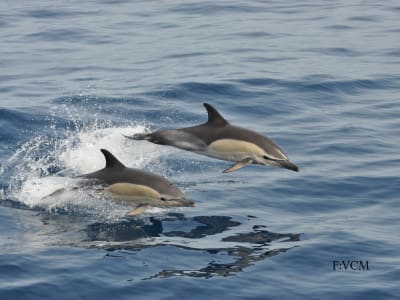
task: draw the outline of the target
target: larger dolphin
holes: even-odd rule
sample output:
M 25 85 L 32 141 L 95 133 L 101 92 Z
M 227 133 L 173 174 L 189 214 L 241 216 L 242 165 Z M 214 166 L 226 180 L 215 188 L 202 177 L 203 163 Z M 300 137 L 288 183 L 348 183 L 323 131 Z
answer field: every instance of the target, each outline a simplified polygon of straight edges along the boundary
M 141 213 L 149 206 L 156 207 L 163 207 L 194 206 L 193 202 L 186 199 L 185 195 L 176 187 L 166 179 L 158 175 L 145 171 L 133 168 L 129 168 L 124 165 L 107 150 L 101 149 L 106 161 L 106 167 L 95 172 L 79 176 L 87 179 L 96 181 L 103 185 L 105 189 L 112 193 L 115 198 L 126 203 L 137 205 L 137 208 L 127 214 L 134 215 Z
M 206 123 L 191 127 L 183 128 L 172 130 L 160 130 L 150 133 L 135 134 L 126 138 L 137 140 L 147 140 L 153 143 L 163 145 L 167 145 L 204 155 L 215 158 L 235 162 L 232 166 L 222 171 L 225 173 L 237 170 L 248 164 L 272 165 L 299 172 L 299 168 L 289 160 L 287 156 L 279 146 L 269 138 L 251 130 L 232 125 L 222 117 L 220 113 L 212 106 L 207 103 L 203 103 L 208 113 L 208 120 Z

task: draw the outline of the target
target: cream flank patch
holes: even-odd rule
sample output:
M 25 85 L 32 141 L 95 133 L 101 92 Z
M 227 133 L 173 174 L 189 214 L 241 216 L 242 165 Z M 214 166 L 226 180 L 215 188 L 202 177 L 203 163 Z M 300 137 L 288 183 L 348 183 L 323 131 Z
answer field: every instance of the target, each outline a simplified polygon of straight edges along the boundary
M 236 153 L 245 153 L 254 154 L 258 156 L 261 156 L 265 155 L 265 151 L 258 146 L 252 143 L 244 141 L 242 141 L 234 139 L 222 139 L 212 142 L 208 147 L 212 150 L 217 152 Z
M 113 193 L 120 195 L 126 196 L 141 197 L 154 199 L 158 199 L 158 201 L 161 197 L 161 196 L 157 191 L 147 186 L 135 184 L 127 183 L 117 183 L 110 186 L 109 186 L 108 190 Z

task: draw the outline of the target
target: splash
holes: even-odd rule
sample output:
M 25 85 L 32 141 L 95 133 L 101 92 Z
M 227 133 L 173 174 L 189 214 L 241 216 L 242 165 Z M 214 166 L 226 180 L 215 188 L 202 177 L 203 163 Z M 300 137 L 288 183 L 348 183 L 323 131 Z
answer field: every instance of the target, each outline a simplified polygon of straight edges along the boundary
M 123 215 L 130 209 L 113 203 L 104 193 L 91 190 L 77 189 L 78 181 L 75 176 L 95 171 L 104 167 L 104 158 L 99 150 L 104 148 L 110 151 L 124 163 L 130 167 L 145 168 L 150 162 L 153 169 L 155 164 L 160 164 L 158 158 L 166 151 L 150 143 L 133 142 L 122 136 L 149 131 L 145 124 L 131 124 L 122 126 L 96 120 L 82 124 L 75 120 L 72 127 L 65 126 L 61 129 L 53 119 L 46 133 L 39 133 L 30 140 L 19 147 L 10 159 L 1 166 L 0 174 L 3 185 L 3 196 L 23 204 L 31 208 L 38 208 L 54 212 L 75 213 L 82 212 L 89 214 L 112 217 Z

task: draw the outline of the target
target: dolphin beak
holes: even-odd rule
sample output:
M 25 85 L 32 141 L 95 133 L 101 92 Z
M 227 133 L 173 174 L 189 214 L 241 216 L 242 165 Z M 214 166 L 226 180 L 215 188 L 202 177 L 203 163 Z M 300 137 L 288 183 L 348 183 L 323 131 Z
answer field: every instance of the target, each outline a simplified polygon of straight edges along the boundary
M 185 199 L 185 204 L 184 202 L 185 205 L 183 206 L 191 207 L 195 207 L 196 206 L 195 202 L 191 201 L 192 200 Z
M 298 172 L 299 170 L 298 166 L 297 166 L 291 162 L 287 160 L 282 160 L 284 161 L 276 161 L 280 167 L 288 169 L 293 171 Z
M 192 207 L 196 206 L 194 202 L 185 198 L 170 198 L 172 199 L 164 200 L 160 207 Z

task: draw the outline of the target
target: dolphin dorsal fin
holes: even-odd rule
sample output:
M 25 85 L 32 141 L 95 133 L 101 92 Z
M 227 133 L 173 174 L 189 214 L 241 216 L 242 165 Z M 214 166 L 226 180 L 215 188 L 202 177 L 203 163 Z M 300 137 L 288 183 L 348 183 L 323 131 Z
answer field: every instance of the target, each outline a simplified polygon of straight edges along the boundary
M 207 124 L 211 124 L 215 125 L 220 126 L 228 125 L 230 123 L 224 119 L 221 115 L 214 107 L 207 103 L 203 103 L 203 104 L 207 110 L 208 114 L 208 119 Z
M 125 168 L 125 166 L 112 154 L 107 150 L 103 149 L 101 149 L 101 151 L 103 154 L 106 160 L 106 168 Z

